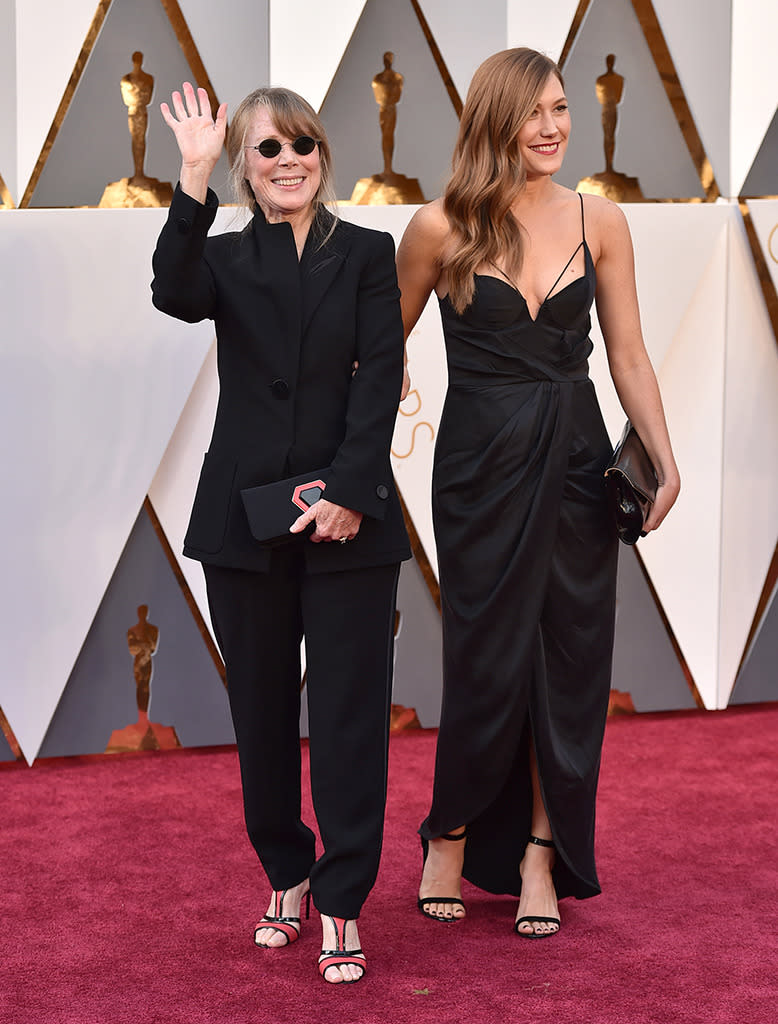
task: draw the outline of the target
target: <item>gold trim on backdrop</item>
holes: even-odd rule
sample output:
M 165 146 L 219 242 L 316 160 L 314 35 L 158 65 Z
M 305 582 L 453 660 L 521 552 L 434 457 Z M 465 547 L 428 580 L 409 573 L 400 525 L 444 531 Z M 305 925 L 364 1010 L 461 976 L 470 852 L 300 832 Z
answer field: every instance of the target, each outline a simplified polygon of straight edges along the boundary
M 746 201 L 740 200 L 739 205 L 744 224 L 765 302 L 775 338 L 778 344 L 778 294 L 767 263 L 767 259 L 752 221 L 751 214 Z M 769 255 L 773 258 L 771 247 Z M 774 237 L 771 232 L 770 241 Z
M 19 205 L 19 209 L 28 207 L 57 136 L 63 124 L 77 87 L 101 30 L 113 0 L 99 0 L 96 12 L 81 49 L 35 166 Z M 180 8 L 176 0 L 159 0 L 166 13 L 197 84 L 207 90 L 214 111 L 218 106 L 218 100 Z
M 705 705 L 699 692 L 690 669 L 681 649 L 657 592 L 636 546 L 632 548 L 639 567 L 642 573 L 648 589 L 664 627 L 697 707 L 704 710 Z
M 0 199 L 5 209 L 11 209 L 15 208 L 14 202 L 1 174 L 0 176 Z
M 0 730 L 5 738 L 12 753 L 16 761 L 24 761 L 25 759 L 17 740 L 1 707 L 0 710 Z
M 558 66 L 563 70 L 571 50 L 582 24 L 591 2 L 591 0 L 580 0 L 578 7 L 574 15 L 569 31 L 557 62 Z
M 434 38 L 433 34 L 417 0 L 410 0 L 412 6 L 417 17 L 448 94 L 458 118 L 461 117 L 463 105 L 457 89 L 449 72 L 441 52 Z
M 673 60 L 651 0 L 632 0 L 632 4 L 671 106 L 697 172 L 707 201 L 715 201 L 721 194 L 711 165 L 708 159 L 678 76 Z
M 226 672 L 224 664 L 217 647 L 182 571 L 158 517 L 148 496 L 144 500 L 143 507 L 147 513 L 173 573 L 177 581 L 195 622 L 222 681 L 226 687 Z

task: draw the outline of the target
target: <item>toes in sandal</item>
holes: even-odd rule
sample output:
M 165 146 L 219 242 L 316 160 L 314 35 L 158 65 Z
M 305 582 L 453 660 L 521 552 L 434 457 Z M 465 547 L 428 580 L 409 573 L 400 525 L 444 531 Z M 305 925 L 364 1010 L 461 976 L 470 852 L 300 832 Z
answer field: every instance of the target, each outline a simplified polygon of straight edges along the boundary
M 514 931 L 521 937 L 527 939 L 541 939 L 550 937 L 559 933 L 561 925 L 559 917 L 548 917 L 533 915 L 526 915 L 518 918 L 514 925 Z M 544 923 L 557 926 L 553 931 L 543 932 L 538 932 L 534 931 L 528 932 L 519 931 L 519 926 L 524 923 Z M 540 846 L 553 849 L 554 845 L 554 841 L 539 838 L 534 836 L 529 836 L 529 843 Z
M 527 939 L 538 939 L 547 938 L 557 934 L 560 929 L 560 919 L 553 917 L 546 917 L 531 915 L 524 915 L 515 922 L 514 931 L 521 937 Z M 524 922 L 531 923 L 543 923 L 554 924 L 557 926 L 555 930 L 547 932 L 524 932 L 519 930 L 519 926 Z
M 333 950 L 322 949 L 318 964 L 319 972 L 324 980 L 331 984 L 352 984 L 362 980 L 366 971 L 366 961 L 360 948 L 349 950 L 345 949 L 345 935 L 347 919 L 329 917 L 335 931 L 337 948 Z M 330 982 L 325 976 L 327 969 L 334 966 L 338 967 L 345 965 L 352 965 L 360 968 L 362 972 L 358 978 L 344 979 Z
M 273 892 L 273 915 L 265 915 L 255 928 L 254 933 L 254 941 L 257 946 L 264 949 L 282 948 L 296 941 L 300 934 L 300 917 L 283 916 L 283 905 L 288 889 Z M 271 929 L 286 936 L 287 941 L 279 946 L 271 946 L 257 940 L 258 933 L 265 929 Z M 306 900 L 306 919 L 310 918 L 310 904 L 311 894 L 309 889 L 302 898 Z
M 457 906 L 465 908 L 465 904 L 460 898 L 448 897 L 427 896 L 418 898 L 417 907 L 426 917 L 446 924 L 460 920 L 463 915 L 455 916 L 452 909 Z M 452 912 L 450 916 L 430 913 L 427 908 L 433 903 L 442 905 L 451 908 Z M 465 839 L 467 833 L 466 828 L 460 833 L 455 834 L 451 833 L 445 834 L 438 837 L 447 841 L 454 842 Z M 429 848 L 428 841 L 423 839 L 423 866 L 426 862 Z

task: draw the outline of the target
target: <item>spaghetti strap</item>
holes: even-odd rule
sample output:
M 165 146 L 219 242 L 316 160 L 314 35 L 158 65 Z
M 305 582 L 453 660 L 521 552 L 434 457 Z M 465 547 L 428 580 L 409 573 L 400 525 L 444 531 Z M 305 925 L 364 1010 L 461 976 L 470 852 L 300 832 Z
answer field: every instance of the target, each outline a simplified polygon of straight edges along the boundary
M 579 250 L 586 245 L 585 237 L 584 218 L 584 211 L 582 194 L 578 193 L 581 206 L 582 232 L 582 239 L 570 257 L 549 291 L 544 298 L 542 305 L 548 300 L 559 282 L 576 256 Z
M 582 239 L 575 249 L 541 303 L 539 309 L 543 307 L 552 294 L 579 251 L 582 247 L 586 248 L 584 210 L 583 195 L 578 193 L 581 209 L 582 233 Z M 486 262 L 498 272 L 513 288 L 519 295 L 523 295 L 517 284 L 507 272 L 499 267 L 494 261 L 488 259 Z

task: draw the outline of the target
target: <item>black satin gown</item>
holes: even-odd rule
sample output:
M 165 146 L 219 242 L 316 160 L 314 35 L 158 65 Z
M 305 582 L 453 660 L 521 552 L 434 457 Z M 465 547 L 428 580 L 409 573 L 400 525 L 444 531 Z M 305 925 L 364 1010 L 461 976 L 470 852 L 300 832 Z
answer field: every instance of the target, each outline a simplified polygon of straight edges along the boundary
M 558 896 L 588 897 L 600 892 L 594 857 L 595 798 L 610 683 L 618 545 L 605 502 L 603 471 L 612 449 L 588 373 L 590 310 L 595 290 L 595 267 L 583 236 L 585 273 L 557 292 L 552 289 L 533 321 L 521 293 L 501 278 L 476 274 L 474 300 L 460 317 L 445 297 L 440 301 L 450 380 L 436 445 L 433 479 L 433 512 L 441 585 L 444 653 L 444 690 L 432 807 L 419 832 L 427 840 L 467 824 L 464 877 L 489 892 L 520 894 L 519 866 L 530 832 L 529 729 L 534 739 L 543 795 L 557 851 L 554 879 Z

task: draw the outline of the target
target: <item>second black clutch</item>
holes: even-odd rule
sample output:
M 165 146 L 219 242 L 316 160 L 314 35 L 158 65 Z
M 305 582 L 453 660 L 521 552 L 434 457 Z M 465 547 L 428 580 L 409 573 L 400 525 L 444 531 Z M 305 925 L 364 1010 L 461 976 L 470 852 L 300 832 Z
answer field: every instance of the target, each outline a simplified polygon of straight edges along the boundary
M 320 498 L 325 490 L 330 471 L 329 467 L 268 484 L 241 490 L 241 495 L 252 535 L 257 541 L 270 546 L 291 542 L 307 534 L 290 534 L 289 529 L 296 519 Z
M 643 526 L 656 496 L 657 480 L 653 465 L 637 432 L 628 419 L 619 443 L 605 472 L 610 504 L 614 517 L 619 538 L 624 544 L 634 545 L 640 536 L 645 536 Z

